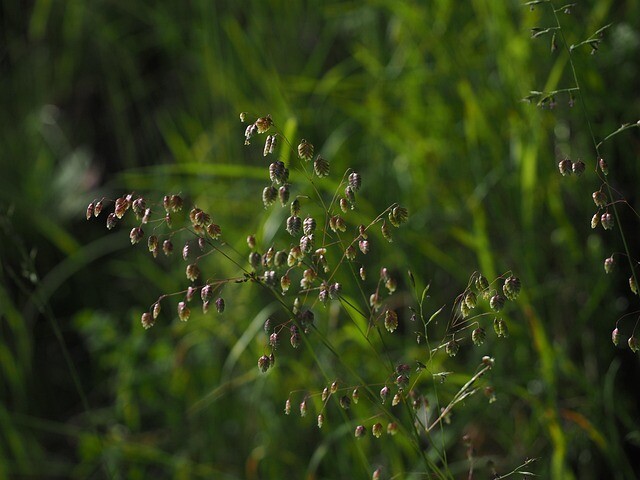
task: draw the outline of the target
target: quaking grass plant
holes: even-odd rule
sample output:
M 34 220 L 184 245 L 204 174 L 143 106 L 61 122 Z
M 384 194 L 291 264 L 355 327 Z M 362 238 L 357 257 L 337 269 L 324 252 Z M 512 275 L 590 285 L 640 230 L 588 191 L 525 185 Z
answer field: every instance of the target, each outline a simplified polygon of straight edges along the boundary
M 147 330 L 160 321 L 188 321 L 200 309 L 203 315 L 217 315 L 213 322 L 230 321 L 223 316 L 228 302 L 233 303 L 233 290 L 249 284 L 258 286 L 268 301 L 276 301 L 280 308 L 265 321 L 263 333 L 254 338 L 264 352 L 257 359 L 257 367 L 264 375 L 282 363 L 278 359 L 295 359 L 297 349 L 306 349 L 316 365 L 308 365 L 308 373 L 283 401 L 283 415 L 315 416 L 316 428 L 340 430 L 344 424 L 357 441 L 363 467 L 377 479 L 393 475 L 406 476 L 406 471 L 391 471 L 375 444 L 361 443 L 363 438 L 393 437 L 395 448 L 420 462 L 408 461 L 414 474 L 438 478 L 454 478 L 447 456 L 448 431 L 455 411 L 479 392 L 492 404 L 497 395 L 488 375 L 496 360 L 488 355 L 479 355 L 475 372 L 454 372 L 447 369 L 447 358 L 457 355 L 460 349 L 482 345 L 489 330 L 499 338 L 508 338 L 508 325 L 501 313 L 517 299 L 522 282 L 509 271 L 491 281 L 479 272 L 471 272 L 467 286 L 448 306 L 429 306 L 429 285 L 422 286 L 410 270 L 403 275 L 400 268 L 381 265 L 367 268 L 383 249 L 394 248 L 393 237 L 409 219 L 409 211 L 396 202 L 362 224 L 357 199 L 366 192 L 366 180 L 350 168 L 335 183 L 330 183 L 331 162 L 315 152 L 314 144 L 303 139 L 294 144 L 279 129 L 269 114 L 251 121 L 245 129 L 245 146 L 264 136 L 262 155 L 268 159 L 284 153 L 265 169 L 266 186 L 248 200 L 262 205 L 266 216 L 279 209 L 280 226 L 271 241 L 263 242 L 254 232 L 246 232 L 246 252 L 232 247 L 239 242 L 225 238 L 224 227 L 215 223 L 215 214 L 196 207 L 186 208 L 182 195 L 171 193 L 155 204 L 133 191 L 114 200 L 99 199 L 87 207 L 86 219 L 101 216 L 104 209 L 114 207 L 105 217 L 108 230 L 130 220 L 133 224 L 129 234 L 132 245 L 146 242 L 150 255 L 171 257 L 177 249 L 185 266 L 185 289 L 162 294 L 141 316 L 141 326 Z M 492 466 L 475 460 L 472 439 L 466 438 L 469 479 L 478 468 L 487 467 L 495 478 L 505 478 L 515 473 L 530 474 L 524 468 L 531 460 L 502 475 Z M 366 362 L 355 364 L 343 357 L 344 348 L 359 348 Z M 221 261 L 231 266 L 238 273 L 221 278 L 215 275 Z M 340 335 L 345 329 L 356 333 L 357 344 L 344 344 Z M 449 396 L 438 389 L 453 376 L 455 389 Z M 446 311 L 450 311 L 447 322 L 437 324 Z M 247 123 L 249 114 L 241 113 L 240 120 Z M 285 164 L 291 153 L 298 158 Z
M 562 16 L 569 16 L 577 6 L 576 2 L 557 6 L 552 0 L 533 0 L 525 4 L 532 10 L 541 6 L 550 20 L 551 26 L 545 27 L 536 27 L 531 30 L 532 38 L 550 36 L 550 49 L 552 53 L 562 49 L 567 55 L 572 85 L 546 92 L 542 91 L 532 91 L 524 100 L 536 103 L 537 107 L 553 109 L 557 106 L 556 99 L 565 97 L 570 108 L 577 103 L 583 117 L 593 151 L 581 157 L 594 159 L 587 163 L 579 159 L 571 161 L 569 152 L 557 152 L 561 157 L 558 163 L 558 168 L 561 175 L 566 177 L 571 175 L 582 176 L 589 166 L 594 174 L 588 179 L 596 183 L 596 190 L 591 194 L 596 210 L 591 219 L 591 229 L 601 228 L 606 231 L 617 230 L 623 248 L 622 252 L 614 252 L 603 260 L 604 273 L 611 274 L 616 267 L 626 272 L 629 288 L 636 298 L 638 294 L 638 267 L 640 263 L 631 250 L 628 227 L 623 222 L 619 207 L 628 208 L 636 220 L 640 220 L 640 215 L 627 200 L 622 192 L 615 187 L 612 180 L 615 167 L 610 167 L 604 155 L 605 144 L 623 132 L 640 127 L 640 121 L 624 123 L 617 129 L 598 141 L 593 127 L 575 58 L 576 53 L 588 49 L 593 56 L 598 52 L 605 35 L 613 24 L 608 24 L 596 30 L 586 38 L 574 44 L 570 44 L 566 38 L 561 20 Z M 637 332 L 640 317 L 637 305 L 617 320 L 610 336 L 615 347 L 626 344 L 633 353 L 640 351 L 640 343 Z

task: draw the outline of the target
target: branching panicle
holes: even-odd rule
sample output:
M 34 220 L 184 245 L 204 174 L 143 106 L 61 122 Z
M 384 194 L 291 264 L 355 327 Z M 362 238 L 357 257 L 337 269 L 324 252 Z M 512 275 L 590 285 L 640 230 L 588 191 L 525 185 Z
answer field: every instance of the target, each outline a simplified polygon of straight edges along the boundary
M 344 412 L 360 402 L 371 415 L 356 418 L 355 437 L 406 434 L 418 448 L 420 436 L 445 425 L 451 418 L 453 410 L 478 391 L 491 392 L 488 398 L 495 398 L 493 387 L 482 384 L 481 378 L 493 367 L 493 358 L 484 357 L 478 369 L 444 407 L 430 404 L 428 398 L 435 381 L 444 382 L 451 372 L 428 373 L 432 368 L 464 347 L 483 344 L 492 325 L 498 338 L 507 338 L 506 320 L 488 317 L 489 312 L 502 310 L 507 301 L 515 301 L 521 289 L 520 280 L 509 272 L 491 282 L 479 273 L 473 273 L 465 290 L 454 302 L 453 315 L 440 347 L 431 348 L 432 321 L 444 308 L 439 308 L 428 318 L 424 318 L 427 287 L 415 306 L 408 305 L 402 281 L 393 268 L 378 267 L 379 276 L 369 281 L 364 264 L 356 267 L 357 262 L 371 263 L 370 251 L 378 254 L 392 242 L 397 228 L 410 221 L 408 208 L 394 202 L 364 225 L 357 210 L 357 197 L 366 191 L 361 174 L 349 169 L 338 183 L 332 196 L 324 196 L 316 182 L 330 182 L 330 161 L 321 155 L 314 156 L 314 146 L 303 139 L 296 146 L 281 133 L 270 115 L 258 118 L 245 129 L 245 144 L 268 131 L 262 154 L 275 155 L 277 148 L 290 148 L 298 163 L 286 165 L 281 159 L 270 162 L 264 177 L 267 182 L 255 196 L 255 203 L 267 210 L 284 209 L 279 231 L 264 249 L 257 235 L 250 233 L 245 236 L 247 251 L 244 255 L 231 249 L 224 237 L 212 214 L 194 205 L 183 214 L 184 201 L 179 194 L 166 194 L 157 205 L 131 192 L 117 199 L 106 222 L 109 229 L 128 218 L 138 223 L 130 230 L 131 244 L 137 244 L 145 238 L 144 223 L 151 222 L 155 225 L 147 240 L 147 249 L 155 259 L 161 249 L 166 257 L 174 251 L 174 243 L 181 246 L 187 285 L 183 291 L 161 295 L 140 318 L 143 328 L 148 329 L 161 321 L 161 304 L 168 303 L 167 297 L 178 296 L 177 306 L 166 310 L 176 314 L 179 321 L 186 322 L 193 316 L 192 307 L 200 301 L 203 316 L 214 310 L 220 314 L 228 307 L 220 292 L 227 284 L 258 285 L 282 307 L 265 322 L 265 333 L 257 337 L 263 351 L 257 359 L 257 368 L 265 374 L 275 367 L 277 355 L 295 355 L 291 349 L 326 347 L 348 373 L 349 381 L 332 381 L 330 386 L 304 385 L 300 395 L 291 392 L 285 406 L 285 414 L 290 414 L 293 400 L 298 401 L 301 418 L 314 409 L 317 427 L 325 429 L 335 411 L 330 406 L 334 400 L 339 410 Z M 327 317 L 336 307 L 360 333 L 364 344 L 371 348 L 374 358 L 383 362 L 375 378 L 361 378 L 358 369 L 341 361 L 336 348 L 324 333 Z M 423 331 L 417 333 L 420 349 L 391 347 L 386 344 L 401 344 L 408 326 L 403 312 L 411 310 L 411 323 L 422 323 Z M 234 277 L 215 278 L 209 256 L 238 270 Z M 98 215 L 104 206 L 102 201 L 89 204 L 86 213 L 87 220 Z M 399 416 L 402 405 L 409 406 L 409 421 Z M 305 185 L 294 180 L 303 177 L 314 196 L 305 195 Z M 392 355 L 407 359 L 400 362 L 382 360 Z M 282 339 L 288 331 L 290 350 Z M 290 175 L 290 169 L 300 171 L 301 177 Z M 416 280 L 410 272 L 411 285 L 416 288 Z M 240 119 L 246 122 L 248 114 L 242 113 Z M 381 342 L 375 344 L 373 332 Z M 409 363 L 418 365 L 414 372 Z

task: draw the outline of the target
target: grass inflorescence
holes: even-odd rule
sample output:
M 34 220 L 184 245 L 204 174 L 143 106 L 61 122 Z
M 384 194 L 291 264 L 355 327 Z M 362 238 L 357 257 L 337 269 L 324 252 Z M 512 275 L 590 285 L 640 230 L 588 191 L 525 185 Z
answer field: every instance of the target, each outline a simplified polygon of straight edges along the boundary
M 450 399 L 441 398 L 433 385 L 444 382 L 455 372 L 444 370 L 446 358 L 456 356 L 461 347 L 482 346 L 489 329 L 499 338 L 508 338 L 507 322 L 497 315 L 521 293 L 521 281 L 510 272 L 490 281 L 483 274 L 474 271 L 465 290 L 453 301 L 444 339 L 436 339 L 438 318 L 445 306 L 428 313 L 427 303 L 430 284 L 420 290 L 412 272 L 400 280 L 398 267 L 365 266 L 364 257 L 382 257 L 378 250 L 395 249 L 394 232 L 409 221 L 409 210 L 395 202 L 365 223 L 355 223 L 360 195 L 366 194 L 366 179 L 349 167 L 338 180 L 332 193 L 320 184 L 331 174 L 331 163 L 308 141 L 291 142 L 268 114 L 249 123 L 245 131 L 245 145 L 264 137 L 263 158 L 278 157 L 278 148 L 289 149 L 296 159 L 288 164 L 275 158 L 264 170 L 269 183 L 253 195 L 257 211 L 269 215 L 271 209 L 282 209 L 281 224 L 269 244 L 262 244 L 254 233 L 246 233 L 247 255 L 232 247 L 238 239 L 227 239 L 213 215 L 195 206 L 187 209 L 182 196 L 171 192 L 152 205 L 144 196 L 128 193 L 110 202 L 104 199 L 89 203 L 85 218 L 97 217 L 113 203 L 113 212 L 103 214 L 109 230 L 129 216 L 135 221 L 129 236 L 132 244 L 145 243 L 152 257 L 171 256 L 175 248 L 182 252 L 188 286 L 182 291 L 164 293 L 140 316 L 143 329 L 153 328 L 167 306 L 171 317 L 186 323 L 191 318 L 193 305 L 200 302 L 203 315 L 207 315 L 213 305 L 220 316 L 234 300 L 233 285 L 254 284 L 266 293 L 265 303 L 277 302 L 279 309 L 264 322 L 264 334 L 255 335 L 264 352 L 257 358 L 257 368 L 263 374 L 279 365 L 278 357 L 295 355 L 283 346 L 308 349 L 315 363 L 304 366 L 310 373 L 286 399 L 283 412 L 291 415 L 294 403 L 303 418 L 313 409 L 318 429 L 336 428 L 336 422 L 354 426 L 354 438 L 402 435 L 423 459 L 425 471 L 448 479 L 450 475 L 444 447 L 438 447 L 435 460 L 424 454 L 421 442 L 433 442 L 432 432 L 444 433 L 453 413 L 478 392 L 484 392 L 490 405 L 495 401 L 495 389 L 486 378 L 496 359 L 482 354 L 476 371 L 455 373 L 461 378 L 467 377 Z M 365 370 L 343 359 L 338 339 L 342 330 L 356 328 L 365 353 L 376 366 Z M 216 270 L 216 262 L 229 262 L 238 272 L 232 277 L 219 278 L 209 273 Z M 240 114 L 241 121 L 249 122 L 247 113 Z M 407 292 L 398 291 L 400 285 L 409 288 Z M 334 360 L 322 360 L 327 352 Z M 299 188 L 301 181 L 309 188 Z

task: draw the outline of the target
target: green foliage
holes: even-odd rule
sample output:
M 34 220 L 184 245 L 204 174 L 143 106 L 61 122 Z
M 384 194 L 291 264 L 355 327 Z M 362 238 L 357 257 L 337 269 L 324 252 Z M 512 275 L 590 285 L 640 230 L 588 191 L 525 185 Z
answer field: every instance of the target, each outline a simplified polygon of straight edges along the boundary
M 52 2 L 39 0 L 30 5 L 2 4 L 0 207 L 0 477 L 159 478 L 367 478 L 381 465 L 384 478 L 427 478 L 423 472 L 440 470 L 439 478 L 467 478 L 470 466 L 463 435 L 472 443 L 476 476 L 504 475 L 531 458 L 539 459 L 523 468 L 546 478 L 634 478 L 638 471 L 638 356 L 623 348 L 634 327 L 637 298 L 630 295 L 624 247 L 616 233 L 588 228 L 594 209 L 591 194 L 600 187 L 593 143 L 618 132 L 598 148 L 610 166 L 612 187 L 637 211 L 636 121 L 640 6 L 639 2 L 583 1 L 567 15 L 557 10 L 558 25 L 546 2 L 531 2 L 535 10 L 514 1 L 242 2 Z M 364 260 L 374 283 L 381 265 L 391 268 L 402 292 L 398 332 L 366 340 L 367 321 L 347 305 L 361 301 L 350 288 L 340 315 L 330 303 L 320 335 L 334 351 L 312 338 L 293 351 L 284 337 L 276 366 L 261 375 L 255 360 L 269 351 L 262 323 L 282 309 L 276 299 L 252 283 L 225 286 L 226 312 L 201 315 L 193 304 L 190 322 L 180 323 L 171 297 L 152 330 L 143 330 L 138 319 L 161 295 L 185 289 L 183 261 L 150 257 L 144 244 L 130 247 L 126 227 L 106 233 L 104 217 L 81 224 L 87 203 L 133 191 L 157 200 L 173 192 L 212 215 L 230 249 L 247 254 L 246 233 L 254 233 L 263 250 L 276 240 L 289 209 L 263 209 L 260 195 L 268 177 L 260 140 L 244 148 L 240 111 L 256 117 L 270 113 L 287 139 L 307 138 L 330 163 L 330 177 L 316 181 L 321 195 L 332 195 L 347 167 L 363 174 L 363 188 L 351 221 L 366 224 L 396 201 L 409 208 L 409 222 L 394 233 L 394 243 Z M 453 409 L 451 423 L 435 430 L 416 450 L 413 434 L 370 436 L 354 439 L 358 415 L 366 415 L 382 384 L 360 389 L 364 400 L 345 413 L 334 398 L 321 430 L 316 427 L 320 396 L 311 397 L 306 418 L 296 415 L 305 388 L 319 392 L 337 378 L 380 376 L 384 384 L 382 351 L 395 362 L 419 359 L 438 377 L 424 383 L 430 403 L 445 407 L 473 375 L 484 354 L 496 359 L 482 386 L 491 386 L 496 397 L 474 394 Z M 497 338 L 492 331 L 493 316 L 480 316 L 487 338 L 476 348 L 467 340 L 453 359 L 414 342 L 422 323 L 409 321 L 411 304 L 429 324 L 430 348 L 442 347 L 472 272 L 479 271 L 492 280 L 505 271 L 517 272 L 524 286 L 515 306 L 500 313 L 509 330 L 509 338 Z M 637 216 L 620 201 L 618 220 L 635 248 Z M 566 157 L 587 163 L 582 177 L 559 175 L 557 162 Z M 220 279 L 238 275 L 238 268 L 227 262 L 209 262 Z M 620 318 L 624 341 L 615 349 L 610 333 Z M 297 160 L 290 150 L 278 147 L 276 155 L 288 165 Z M 617 267 L 607 276 L 601 263 L 614 252 Z M 397 415 L 401 424 L 412 425 L 408 408 Z M 295 415 L 284 416 L 285 400 L 291 396 Z M 292 180 L 303 186 L 305 177 L 292 169 Z M 461 323 L 467 338 L 478 325 Z M 478 299 L 483 314 L 489 313 L 488 302 Z M 572 67 L 581 82 L 577 92 Z M 353 282 L 348 272 L 338 282 Z

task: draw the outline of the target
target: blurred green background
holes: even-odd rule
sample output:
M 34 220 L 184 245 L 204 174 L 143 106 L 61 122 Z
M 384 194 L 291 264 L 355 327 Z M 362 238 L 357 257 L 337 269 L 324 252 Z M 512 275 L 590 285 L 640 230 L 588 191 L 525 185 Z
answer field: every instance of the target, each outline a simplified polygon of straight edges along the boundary
M 640 367 L 638 355 L 612 345 L 610 335 L 618 319 L 638 308 L 628 289 L 624 258 L 614 274 L 604 275 L 603 258 L 622 250 L 618 231 L 591 230 L 592 192 L 599 188 L 593 146 L 583 111 L 559 94 L 556 109 L 541 109 L 520 100 L 531 91 L 574 87 L 566 50 L 550 51 L 550 36 L 531 39 L 530 28 L 555 24 L 546 4 L 532 11 L 517 1 L 231 1 L 147 2 L 126 0 L 1 2 L 0 3 L 0 334 L 0 478 L 367 478 L 381 464 L 386 478 L 426 478 L 424 462 L 400 440 L 353 440 L 353 425 L 338 419 L 319 432 L 313 417 L 283 416 L 284 401 L 314 367 L 312 352 L 283 353 L 282 366 L 260 376 L 255 362 L 264 349 L 263 321 L 278 307 L 248 284 L 224 291 L 229 307 L 223 318 L 197 315 L 184 325 L 169 310 L 149 332 L 140 328 L 139 315 L 163 293 L 185 288 L 183 262 L 156 261 L 129 243 L 127 227 L 106 231 L 103 219 L 84 221 L 87 203 L 133 190 L 157 199 L 174 192 L 210 211 L 239 252 L 246 252 L 245 236 L 254 232 L 267 244 L 279 213 L 259 215 L 266 170 L 259 140 L 244 148 L 239 112 L 271 116 L 293 139 L 306 138 L 330 161 L 334 176 L 351 167 L 362 173 L 364 186 L 359 211 L 370 218 L 397 200 L 410 209 L 410 223 L 395 233 L 393 246 L 376 253 L 376 263 L 392 267 L 406 287 L 405 271 L 412 270 L 422 285 L 431 281 L 429 313 L 453 301 L 475 269 L 492 278 L 511 269 L 523 279 L 523 294 L 509 314 L 511 338 L 499 341 L 491 334 L 482 349 L 458 356 L 445 368 L 471 373 L 484 353 L 497 358 L 492 376 L 497 402 L 474 397 L 457 410 L 442 440 L 452 478 L 468 478 L 463 434 L 472 435 L 477 457 L 476 478 L 491 478 L 490 459 L 503 475 L 530 457 L 539 460 L 527 468 L 546 479 L 631 479 L 640 476 Z M 612 22 L 596 56 L 586 46 L 573 52 L 593 132 L 599 141 L 625 122 L 636 122 L 640 108 L 640 1 L 581 1 L 569 15 L 559 13 L 567 43 L 577 43 Z M 603 145 L 614 188 L 638 211 L 640 134 L 636 128 Z M 343 363 L 375 369 L 347 330 L 341 333 Z M 588 169 L 581 178 L 559 176 L 556 162 L 565 156 L 584 159 Z M 623 225 L 636 256 L 640 237 L 637 215 L 620 203 Z M 420 352 L 408 325 L 396 347 Z M 619 323 L 625 343 L 634 328 L 637 312 Z M 235 275 L 234 270 L 216 263 L 220 275 Z

